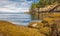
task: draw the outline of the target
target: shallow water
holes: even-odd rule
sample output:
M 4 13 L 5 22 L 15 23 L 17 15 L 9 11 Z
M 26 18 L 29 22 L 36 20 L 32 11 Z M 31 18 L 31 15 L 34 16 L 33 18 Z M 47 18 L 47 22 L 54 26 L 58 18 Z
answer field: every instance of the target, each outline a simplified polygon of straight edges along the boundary
M 28 25 L 28 24 L 31 20 L 31 15 L 30 14 L 18 13 L 0 13 L 0 20 L 4 20 L 12 22 L 18 25 Z

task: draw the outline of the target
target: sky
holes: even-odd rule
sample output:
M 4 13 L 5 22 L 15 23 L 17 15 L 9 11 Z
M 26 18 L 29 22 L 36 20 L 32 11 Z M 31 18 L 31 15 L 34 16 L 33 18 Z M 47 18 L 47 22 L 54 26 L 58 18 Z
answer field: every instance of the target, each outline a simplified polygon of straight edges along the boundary
M 0 12 L 15 12 L 13 13 L 18 12 L 29 12 L 29 9 L 31 5 L 34 1 L 37 2 L 39 0 L 0 0 Z

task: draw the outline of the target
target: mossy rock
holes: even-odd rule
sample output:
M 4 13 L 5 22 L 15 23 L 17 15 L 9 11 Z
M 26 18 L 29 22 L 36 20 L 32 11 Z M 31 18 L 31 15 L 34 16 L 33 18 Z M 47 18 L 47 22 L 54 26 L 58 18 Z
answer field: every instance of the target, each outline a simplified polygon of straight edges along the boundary
M 49 35 L 51 32 L 51 28 L 47 27 L 46 27 L 39 29 L 39 32 L 44 34 Z
M 44 24 L 40 22 L 30 22 L 28 26 L 29 27 L 38 29 L 44 27 Z

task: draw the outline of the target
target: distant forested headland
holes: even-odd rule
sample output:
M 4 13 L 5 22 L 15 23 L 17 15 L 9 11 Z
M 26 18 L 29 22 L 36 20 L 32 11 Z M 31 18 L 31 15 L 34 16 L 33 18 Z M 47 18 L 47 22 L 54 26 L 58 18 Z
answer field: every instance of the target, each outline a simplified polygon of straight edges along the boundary
M 31 11 L 29 11 L 32 16 L 32 19 L 36 19 L 34 20 L 38 19 L 39 21 L 39 16 L 41 19 L 40 15 L 40 12 L 44 12 L 42 13 L 47 12 L 48 12 L 52 11 L 53 13 L 53 9 L 57 9 L 54 7 L 58 7 L 59 3 L 60 5 L 60 0 L 39 0 L 39 2 L 35 3 L 37 2 L 32 3 L 30 10 Z
M 57 4 L 55 3 L 60 3 L 60 0 L 38 0 L 40 1 L 36 3 L 32 3 L 31 8 L 32 9 L 36 8 L 40 8 L 44 7 L 48 5 Z

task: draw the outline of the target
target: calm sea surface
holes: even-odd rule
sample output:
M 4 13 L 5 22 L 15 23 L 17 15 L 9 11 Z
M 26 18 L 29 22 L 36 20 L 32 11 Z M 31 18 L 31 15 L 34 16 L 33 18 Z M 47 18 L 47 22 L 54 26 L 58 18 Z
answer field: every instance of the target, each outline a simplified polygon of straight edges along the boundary
M 28 25 L 28 24 L 31 20 L 31 15 L 30 14 L 18 13 L 0 13 L 0 20 L 4 20 L 9 21 L 18 25 Z

